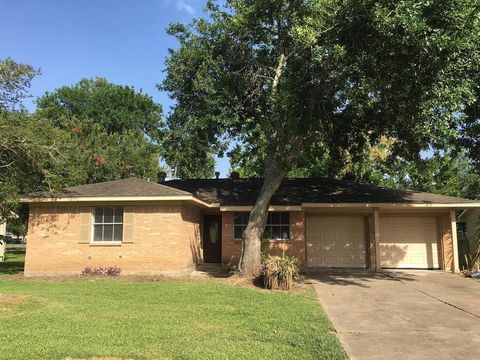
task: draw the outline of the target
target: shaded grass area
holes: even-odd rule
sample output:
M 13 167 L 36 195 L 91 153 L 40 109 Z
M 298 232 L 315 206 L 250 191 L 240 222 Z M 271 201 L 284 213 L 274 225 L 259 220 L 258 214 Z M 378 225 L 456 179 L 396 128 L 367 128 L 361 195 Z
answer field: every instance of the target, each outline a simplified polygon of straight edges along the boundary
M 13 274 L 22 273 L 24 269 L 24 265 L 25 251 L 6 251 L 6 259 L 4 262 L 0 262 L 0 275 L 5 274 Z
M 0 276 L 0 359 L 86 359 L 96 357 L 111 357 L 141 359 L 347 359 L 326 315 L 320 306 L 312 289 L 303 293 L 281 293 L 230 285 L 211 280 L 150 278 L 141 280 L 84 278 L 60 280 L 30 280 L 9 276 Z

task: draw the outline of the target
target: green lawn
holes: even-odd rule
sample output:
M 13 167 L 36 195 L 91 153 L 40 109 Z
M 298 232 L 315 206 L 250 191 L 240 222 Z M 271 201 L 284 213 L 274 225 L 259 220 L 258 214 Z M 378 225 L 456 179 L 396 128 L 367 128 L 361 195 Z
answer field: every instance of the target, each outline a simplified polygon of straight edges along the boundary
M 328 319 L 316 300 L 313 290 L 300 293 L 280 293 L 222 283 L 217 280 L 188 279 L 179 280 L 150 278 L 131 280 L 124 278 L 110 279 L 86 278 L 55 280 L 27 280 L 18 275 L 0 275 L 0 359 L 88 359 L 94 357 L 104 357 L 145 359 L 347 359 Z M 15 264 L 10 270 L 3 263 L 0 272 L 12 274 L 20 267 Z M 11 256 L 9 260 L 20 260 Z
M 22 273 L 24 268 L 24 258 L 25 256 L 23 251 L 17 252 L 6 252 L 6 262 L 0 262 L 0 275 L 5 274 L 13 274 Z M 1 287 L 0 290 L 1 292 Z

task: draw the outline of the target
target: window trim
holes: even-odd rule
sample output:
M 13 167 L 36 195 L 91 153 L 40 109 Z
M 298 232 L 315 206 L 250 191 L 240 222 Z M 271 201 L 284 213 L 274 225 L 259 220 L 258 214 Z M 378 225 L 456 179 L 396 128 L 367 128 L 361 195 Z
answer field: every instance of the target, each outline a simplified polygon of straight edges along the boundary
M 246 227 L 248 223 L 248 221 L 247 219 L 247 223 L 243 224 L 236 225 L 235 222 L 235 218 L 237 215 L 238 214 L 245 214 L 249 215 L 251 213 L 249 212 L 242 211 L 240 212 L 234 212 L 233 215 L 233 221 L 232 232 L 233 230 L 232 236 L 234 241 L 243 241 L 243 239 L 241 238 L 236 238 L 235 235 L 235 228 L 239 226 L 243 226 Z M 243 235 L 243 232 L 242 233 Z
M 281 238 L 277 239 L 271 238 L 267 239 L 263 239 L 268 242 L 273 242 L 277 243 L 282 242 L 291 242 L 291 229 L 290 212 L 288 211 L 268 211 L 268 214 L 277 213 L 281 214 L 284 213 L 288 214 L 288 218 L 289 220 L 288 224 L 283 224 L 283 223 L 271 225 L 268 225 L 268 217 L 266 226 L 277 226 L 281 227 L 284 226 L 288 226 L 288 239 L 283 239 Z M 235 220 L 236 214 L 250 214 L 250 212 L 242 211 L 238 211 L 240 212 L 233 212 L 233 216 L 232 235 L 233 239 L 235 242 L 242 241 L 243 239 L 235 237 L 235 227 L 238 226 L 246 226 L 247 224 L 236 225 Z
M 268 219 L 267 217 L 267 222 L 265 227 L 270 226 L 272 227 L 277 226 L 281 228 L 284 227 L 288 226 L 288 237 L 287 239 L 279 238 L 278 239 L 272 238 L 265 239 L 266 241 L 271 242 L 290 242 L 291 240 L 291 227 L 290 216 L 290 212 L 286 211 L 275 211 L 277 212 L 272 211 L 268 213 L 271 214 L 278 213 L 280 216 L 280 223 L 276 224 L 272 224 L 268 225 Z M 283 214 L 288 214 L 288 224 L 286 223 L 282 223 L 281 216 Z
M 91 236 L 90 245 L 101 246 L 112 246 L 119 245 L 123 244 L 124 232 L 124 206 L 115 206 L 103 205 L 101 206 L 93 206 L 91 213 Z M 100 240 L 95 240 L 95 225 L 112 225 L 114 230 L 115 225 L 122 225 L 122 240 L 118 241 L 113 240 L 111 241 Z M 95 219 L 95 209 L 100 208 L 108 208 L 121 209 L 122 213 L 122 222 L 120 223 L 115 221 L 107 223 L 100 223 L 96 224 Z M 114 233 L 113 231 L 112 237 Z M 103 232 L 102 237 L 103 239 Z

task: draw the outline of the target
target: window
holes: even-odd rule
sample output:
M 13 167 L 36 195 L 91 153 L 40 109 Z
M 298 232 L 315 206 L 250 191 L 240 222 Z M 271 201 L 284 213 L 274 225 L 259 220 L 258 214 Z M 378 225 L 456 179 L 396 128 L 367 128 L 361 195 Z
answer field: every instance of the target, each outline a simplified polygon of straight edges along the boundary
M 123 208 L 119 207 L 96 207 L 94 210 L 93 239 L 94 242 L 104 242 L 113 241 L 120 242 L 122 241 L 123 225 Z
M 263 236 L 263 238 L 271 240 L 290 240 L 290 221 L 288 212 L 271 212 L 268 214 L 267 223 Z
M 235 213 L 234 216 L 234 239 L 237 240 L 242 240 L 243 233 L 248 223 L 249 213 L 244 212 L 242 213 Z
M 269 212 L 267 219 L 267 222 L 263 236 L 264 239 L 273 240 L 290 240 L 290 221 L 288 212 Z M 235 213 L 234 218 L 234 240 L 241 240 L 244 231 L 248 223 L 249 213 Z

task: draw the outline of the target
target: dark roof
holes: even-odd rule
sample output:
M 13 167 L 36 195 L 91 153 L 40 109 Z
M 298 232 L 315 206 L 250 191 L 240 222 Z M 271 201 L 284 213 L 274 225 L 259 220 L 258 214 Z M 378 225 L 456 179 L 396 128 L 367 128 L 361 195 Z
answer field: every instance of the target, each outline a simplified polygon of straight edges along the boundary
M 136 178 L 129 178 L 118 180 L 84 185 L 69 187 L 56 191 L 52 193 L 48 192 L 40 192 L 27 194 L 26 197 L 115 197 L 148 196 L 168 196 L 191 195 L 190 193 L 178 189 L 153 182 L 146 181 Z
M 283 181 L 279 189 L 271 200 L 271 205 L 300 205 L 304 203 L 394 203 L 417 204 L 448 204 L 474 202 L 465 199 L 428 193 L 387 188 L 341 180 L 317 178 L 303 178 L 301 179 L 287 179 Z M 262 186 L 263 179 L 241 179 L 237 180 L 225 179 L 194 179 L 190 180 L 175 180 L 165 181 L 165 185 L 189 192 L 198 198 L 208 203 L 219 203 L 223 206 L 245 206 L 254 204 Z
M 26 194 L 26 198 L 99 197 L 170 196 L 180 196 L 191 195 L 210 204 L 218 203 L 222 206 L 249 206 L 255 203 L 263 183 L 263 179 L 208 179 L 170 180 L 160 184 L 134 178 L 63 188 L 55 192 L 42 192 Z M 415 191 L 393 189 L 341 180 L 314 178 L 306 178 L 302 179 L 285 179 L 278 190 L 272 198 L 271 205 L 300 205 L 304 203 L 394 203 L 417 204 L 452 204 L 478 202 L 471 200 Z

